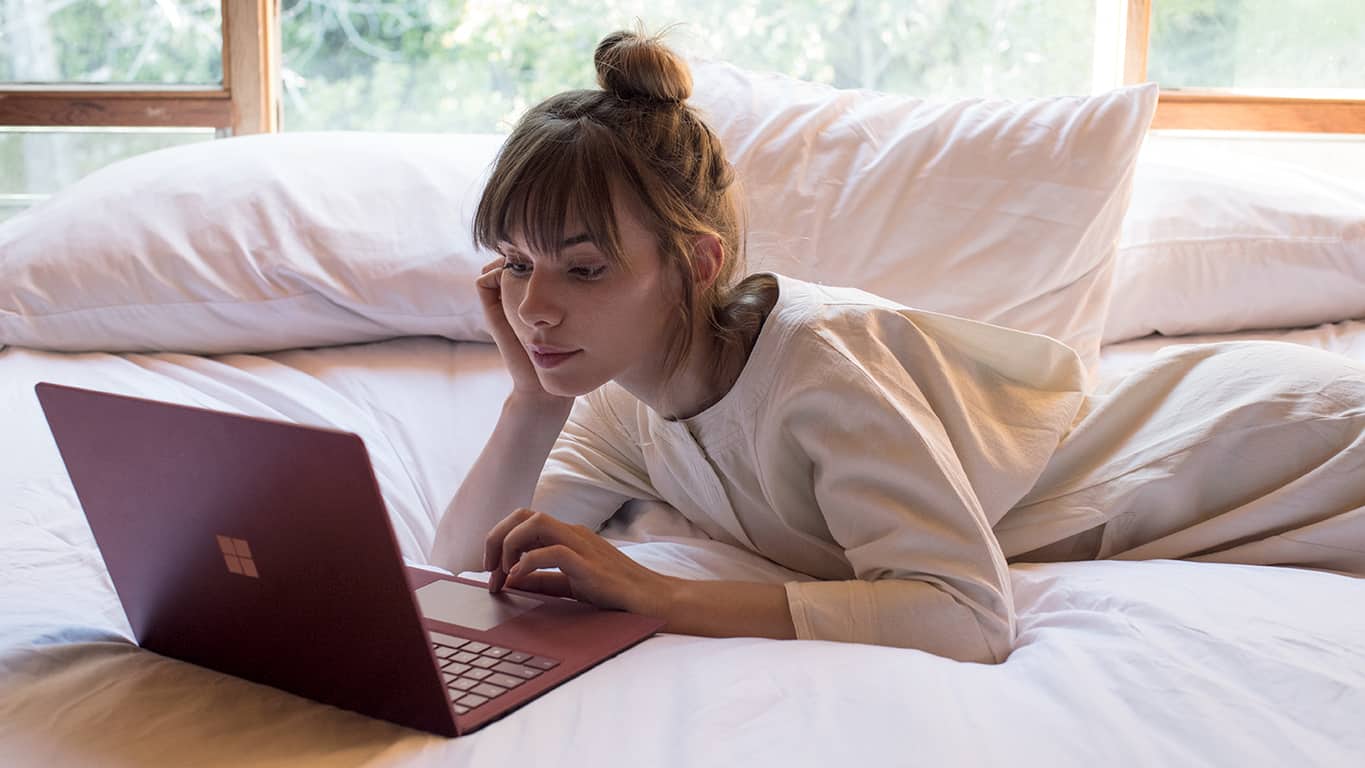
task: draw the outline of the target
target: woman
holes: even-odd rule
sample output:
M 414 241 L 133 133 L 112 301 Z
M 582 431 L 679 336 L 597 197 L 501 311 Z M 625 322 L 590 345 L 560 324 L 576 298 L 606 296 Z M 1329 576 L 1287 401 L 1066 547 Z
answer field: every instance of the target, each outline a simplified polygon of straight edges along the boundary
M 1334 355 L 1278 344 L 1209 345 L 1160 357 L 1108 396 L 1086 396 L 1082 366 L 1073 350 L 1046 337 L 903 307 L 857 290 L 828 288 L 768 274 L 744 277 L 738 191 L 718 139 L 686 104 L 692 83 L 686 67 L 655 38 L 616 32 L 599 43 L 595 59 L 601 90 L 563 92 L 527 112 L 503 146 L 475 216 L 476 240 L 501 254 L 477 280 L 488 322 L 514 382 L 495 431 L 439 524 L 433 562 L 457 570 L 491 569 L 491 590 L 513 586 L 666 618 L 666 631 L 704 635 L 826 639 L 916 648 L 959 660 L 1001 662 L 1012 649 L 1014 620 L 1007 561 L 1155 557 L 1291 564 L 1365 572 L 1365 370 Z M 685 580 L 660 575 L 630 560 L 595 531 L 631 498 L 666 501 L 712 537 L 814 578 L 782 584 Z

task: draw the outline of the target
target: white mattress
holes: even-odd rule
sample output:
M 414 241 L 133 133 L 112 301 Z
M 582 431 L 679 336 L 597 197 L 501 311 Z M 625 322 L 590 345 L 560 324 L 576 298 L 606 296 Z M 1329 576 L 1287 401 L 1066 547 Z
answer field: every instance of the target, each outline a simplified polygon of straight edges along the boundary
M 1365 750 L 1365 580 L 1300 570 L 1169 562 L 1099 562 L 1011 567 L 1021 632 L 1015 654 L 998 667 L 958 663 L 914 651 L 833 643 L 657 636 L 475 734 L 450 741 L 429 736 L 137 650 L 31 389 L 46 380 L 352 430 L 366 440 L 405 556 L 419 562 L 430 543 L 434 522 L 491 430 L 508 383 L 492 346 L 406 338 L 382 343 L 260 356 L 60 355 L 10 348 L 0 355 L 0 766 L 121 765 L 589 765 L 600 766 L 925 764 L 930 765 L 1361 765 Z M 669 536 L 686 530 L 646 524 L 662 513 L 651 509 L 631 526 L 611 529 L 640 561 L 678 576 L 783 580 L 782 568 L 716 543 L 691 543 Z M 1290 335 L 1365 359 L 1365 322 Z M 1159 344 L 1141 339 L 1109 350 L 1104 370 L 1115 377 Z

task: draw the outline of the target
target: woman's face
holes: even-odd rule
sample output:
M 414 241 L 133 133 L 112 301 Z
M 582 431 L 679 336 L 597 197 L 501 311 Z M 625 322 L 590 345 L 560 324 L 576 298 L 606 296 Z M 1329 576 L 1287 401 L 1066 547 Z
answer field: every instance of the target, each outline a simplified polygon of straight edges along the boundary
M 671 336 L 670 329 L 677 317 L 675 292 L 661 257 L 657 240 L 644 226 L 632 202 L 622 202 L 623 195 L 614 195 L 617 232 L 630 270 L 617 265 L 587 237 L 585 229 L 572 219 L 567 223 L 563 247 L 558 254 L 534 254 L 519 233 L 499 246 L 506 260 L 500 283 L 505 316 L 534 363 L 542 386 L 550 393 L 567 396 L 584 394 L 614 379 L 633 392 L 655 392 L 660 385 Z

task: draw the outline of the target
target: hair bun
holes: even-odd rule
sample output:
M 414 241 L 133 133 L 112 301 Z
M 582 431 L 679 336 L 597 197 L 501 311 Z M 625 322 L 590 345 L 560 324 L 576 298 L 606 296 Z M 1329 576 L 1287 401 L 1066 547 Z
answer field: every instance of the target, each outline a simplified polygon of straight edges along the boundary
M 639 98 L 680 104 L 691 95 L 692 79 L 687 65 L 656 36 L 648 36 L 640 32 L 618 31 L 606 36 L 597 46 L 594 57 L 598 83 L 604 89 L 623 99 Z

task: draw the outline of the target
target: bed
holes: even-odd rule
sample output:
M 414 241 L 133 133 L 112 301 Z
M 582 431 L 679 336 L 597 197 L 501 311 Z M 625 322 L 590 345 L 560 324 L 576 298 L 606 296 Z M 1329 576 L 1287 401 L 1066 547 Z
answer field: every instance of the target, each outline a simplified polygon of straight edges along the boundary
M 320 206 L 294 188 L 256 180 L 244 204 L 225 197 L 226 180 L 196 175 L 189 187 L 217 189 L 213 218 L 186 188 L 164 189 L 186 155 L 108 169 L 44 208 L 0 226 L 0 258 L 8 258 L 0 379 L 0 765 L 574 765 L 623 766 L 907 764 L 948 765 L 1359 765 L 1365 758 L 1365 580 L 1310 570 L 1167 561 L 1018 564 L 1010 566 L 1019 627 L 1015 651 L 1002 665 L 963 664 L 915 651 L 844 643 L 657 635 L 473 735 L 444 740 L 138 650 L 34 396 L 38 380 L 83 386 L 356 432 L 367 445 L 403 555 L 411 564 L 425 564 L 437 520 L 489 433 L 510 381 L 459 290 L 469 276 L 411 246 L 415 224 L 404 218 L 404 272 L 387 263 L 339 273 L 323 264 L 323 228 L 368 254 L 394 245 L 390 231 L 364 241 L 363 204 L 349 198 Z M 1128 151 L 1108 155 L 1119 167 L 1081 217 L 1109 227 L 1067 229 L 1074 254 L 1107 242 L 1106 265 L 1071 264 L 1063 305 L 1075 308 L 1103 282 L 1106 297 L 1098 321 L 1037 308 L 1058 298 L 1056 285 L 1029 284 L 1029 301 L 994 302 L 1023 325 L 1036 316 L 1080 347 L 1093 346 L 1094 387 L 1108 388 L 1165 346 L 1231 338 L 1271 338 L 1328 349 L 1365 362 L 1365 310 L 1297 295 L 1277 276 L 1281 316 L 1250 329 L 1217 308 L 1236 298 L 1203 297 L 1206 333 L 1175 337 L 1143 332 L 1177 313 L 1138 317 L 1154 304 L 1110 301 L 1111 291 L 1136 290 L 1154 248 L 1199 239 L 1174 234 L 1162 175 L 1184 161 L 1135 160 L 1150 109 L 1129 114 Z M 790 571 L 709 539 L 667 508 L 632 503 L 615 515 L 603 533 L 648 567 L 683 577 L 786 581 Z M 429 138 L 379 150 L 352 137 L 335 137 L 372 186 L 400 178 L 418 211 L 396 204 L 388 214 L 428 222 L 432 241 L 453 237 L 434 212 L 468 205 L 430 197 L 473 188 L 496 140 L 481 138 L 439 163 L 445 144 Z M 91 253 L 140 225 L 142 238 L 197 254 L 135 275 L 118 290 L 198 292 L 156 304 L 180 315 L 114 309 L 103 291 L 130 265 L 91 255 L 61 274 L 34 260 L 61 249 Z M 219 242 L 250 242 L 249 254 L 307 240 L 310 257 L 283 270 L 219 271 L 202 255 L 211 234 Z M 262 155 L 272 180 L 309 159 L 301 141 L 280 151 L 241 138 L 213 166 L 230 175 Z M 1365 207 L 1333 212 L 1323 205 L 1348 252 L 1319 256 L 1347 284 L 1365 272 L 1359 233 Z M 723 126 L 759 199 L 762 162 L 785 168 L 781 159 L 744 153 L 743 130 L 771 130 L 772 121 Z M 1323 240 L 1285 235 L 1276 246 L 1285 263 L 1301 264 Z M 78 219 L 92 231 L 32 245 L 46 231 Z M 324 208 L 327 226 L 299 234 L 305 212 Z M 167 236 L 174 207 L 199 224 Z M 789 251 L 766 267 L 817 268 Z M 758 217 L 755 232 L 792 232 L 795 225 Z M 121 196 L 109 190 L 131 190 L 140 205 L 109 208 Z M 998 202 L 990 204 L 1033 222 L 1038 213 Z M 1103 337 L 1105 327 L 1135 329 L 1136 338 Z M 1050 103 L 1046 109 L 1084 110 L 1084 102 Z M 1302 321 L 1305 303 L 1329 316 Z M 311 189 L 328 189 L 324 171 L 315 171 Z M 939 127 L 952 109 L 930 104 Z M 882 286 L 901 278 L 880 263 Z M 466 254 L 461 270 L 477 269 L 475 254 Z M 1179 322 L 1201 326 L 1187 306 Z M 194 298 L 211 310 L 189 315 Z M 259 295 L 282 285 L 289 297 Z M 1155 94 L 1127 93 L 1133 105 Z M 825 205 L 812 185 L 811 207 Z M 1207 275 L 1207 262 L 1185 267 Z

